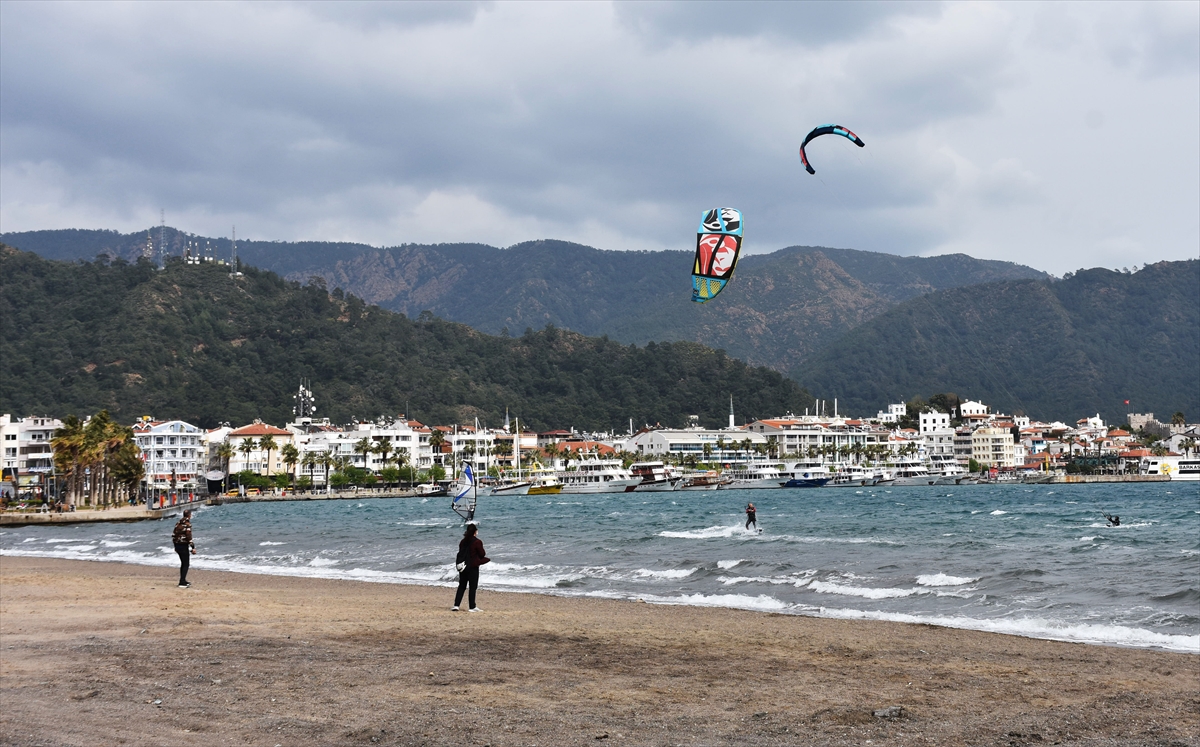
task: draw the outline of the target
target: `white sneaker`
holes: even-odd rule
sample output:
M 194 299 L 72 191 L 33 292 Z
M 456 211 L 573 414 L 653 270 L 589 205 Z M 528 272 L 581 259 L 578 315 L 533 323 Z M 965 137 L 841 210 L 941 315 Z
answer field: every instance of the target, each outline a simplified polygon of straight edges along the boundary
M 482 612 L 482 609 L 478 607 L 473 607 L 468 610 L 470 612 Z
M 460 611 L 460 610 L 459 606 L 453 606 L 451 609 L 451 611 Z

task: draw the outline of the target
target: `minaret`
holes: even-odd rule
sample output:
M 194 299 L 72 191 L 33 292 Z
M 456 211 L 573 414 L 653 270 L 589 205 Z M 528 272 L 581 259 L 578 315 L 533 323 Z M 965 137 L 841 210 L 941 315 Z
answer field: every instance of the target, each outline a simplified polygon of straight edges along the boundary
M 730 398 L 729 429 L 735 429 L 735 420 L 732 394 Z

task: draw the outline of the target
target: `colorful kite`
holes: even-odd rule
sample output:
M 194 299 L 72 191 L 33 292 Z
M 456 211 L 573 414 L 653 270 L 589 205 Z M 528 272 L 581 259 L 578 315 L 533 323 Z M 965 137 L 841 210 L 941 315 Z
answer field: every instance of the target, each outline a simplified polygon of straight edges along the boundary
M 839 135 L 848 139 L 860 147 L 865 147 L 865 143 L 855 134 L 849 130 L 839 125 L 827 124 L 815 128 L 806 136 L 801 146 L 799 151 L 801 159 L 808 173 L 815 174 L 815 171 L 807 159 L 805 148 L 809 142 L 815 138 L 823 135 L 832 134 Z
M 693 268 L 693 288 L 692 301 L 699 303 L 704 303 L 719 294 L 731 278 L 737 262 L 743 237 L 742 212 L 732 208 L 718 208 L 705 212 L 698 230 L 697 244 Z

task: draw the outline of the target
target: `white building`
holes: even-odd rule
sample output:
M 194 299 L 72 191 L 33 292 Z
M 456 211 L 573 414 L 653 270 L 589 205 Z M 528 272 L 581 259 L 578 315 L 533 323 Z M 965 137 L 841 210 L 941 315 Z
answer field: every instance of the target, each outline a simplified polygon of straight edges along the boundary
M 18 477 L 20 490 L 43 484 L 44 476 L 53 473 L 52 441 L 56 430 L 62 426 L 62 422 L 56 418 L 42 417 L 13 418 L 8 414 L 0 415 L 0 440 L 3 450 L 3 482 L 11 482 L 14 472 Z
M 933 411 L 919 413 L 919 432 L 922 436 L 935 431 L 942 431 L 950 429 L 950 415 L 947 413 Z
M 897 423 L 902 418 L 906 416 L 907 410 L 905 403 L 898 403 L 896 404 L 889 404 L 886 411 L 879 411 L 875 419 L 882 423 Z
M 964 419 L 973 418 L 980 418 L 988 415 L 989 407 L 980 402 L 976 401 L 966 401 L 960 403 L 959 408 L 960 417 Z
M 787 416 L 756 421 L 748 426 L 751 431 L 773 440 L 778 445 L 777 452 L 781 457 L 790 456 L 804 457 L 823 449 L 825 453 L 842 455 L 847 448 L 853 455 L 852 459 L 859 462 L 870 447 L 890 447 L 889 431 L 857 420 L 833 419 L 814 416 Z
M 755 446 L 767 447 L 768 438 L 762 434 L 746 429 L 711 429 L 698 428 L 676 429 L 661 428 L 657 429 L 645 429 L 620 443 L 621 449 L 634 453 L 645 459 L 662 459 L 667 456 L 678 457 L 694 456 L 699 461 L 729 462 L 756 458 Z M 750 451 L 746 450 L 748 440 Z
M 147 417 L 138 421 L 133 427 L 136 443 L 141 450 L 145 468 L 145 481 L 151 489 L 195 488 L 204 471 L 207 461 L 206 433 L 198 427 L 181 420 L 159 421 Z
M 233 474 L 248 470 L 259 475 L 269 476 L 288 471 L 288 467 L 282 460 L 282 452 L 285 445 L 294 443 L 294 436 L 290 431 L 266 424 L 256 420 L 253 424 L 230 430 L 225 439 L 233 449 L 233 455 L 230 461 L 229 473 Z M 274 446 L 268 450 L 261 447 L 263 439 L 268 437 L 274 442 Z

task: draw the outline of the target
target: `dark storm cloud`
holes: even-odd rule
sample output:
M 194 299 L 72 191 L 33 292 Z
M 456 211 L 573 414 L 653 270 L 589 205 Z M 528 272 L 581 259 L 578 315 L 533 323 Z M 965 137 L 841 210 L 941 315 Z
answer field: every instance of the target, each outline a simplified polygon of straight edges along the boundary
M 509 4 L 500 3 L 36 4 L 5 2 L 0 33 L 0 213 L 6 231 L 63 226 L 142 228 L 164 208 L 169 222 L 187 230 L 222 234 L 231 223 L 259 238 L 353 239 L 377 244 L 468 239 L 500 244 L 549 236 L 611 248 L 683 248 L 701 209 L 727 203 L 747 211 L 748 252 L 813 243 L 907 253 L 961 250 L 1065 269 L 1042 261 L 1048 244 L 1086 256 L 1105 246 L 1120 253 L 1188 243 L 1198 229 L 1171 214 L 1196 195 L 1194 169 L 1178 171 L 1196 147 L 1140 144 L 1136 157 L 1097 170 L 1091 144 L 1126 136 L 1145 116 L 1195 129 L 1196 77 L 1194 12 L 1160 8 L 867 3 L 727 3 Z M 795 151 L 808 128 L 830 120 L 849 124 L 869 143 L 863 151 L 828 137 L 811 146 L 818 176 L 804 174 Z M 1166 200 L 1142 203 L 1150 179 L 1161 185 Z M 1147 217 L 1115 222 L 1114 203 Z M 1062 139 L 1061 121 L 1086 132 Z

